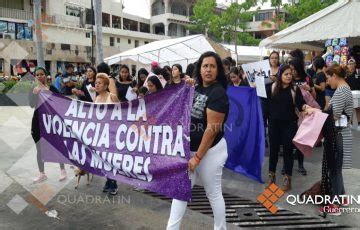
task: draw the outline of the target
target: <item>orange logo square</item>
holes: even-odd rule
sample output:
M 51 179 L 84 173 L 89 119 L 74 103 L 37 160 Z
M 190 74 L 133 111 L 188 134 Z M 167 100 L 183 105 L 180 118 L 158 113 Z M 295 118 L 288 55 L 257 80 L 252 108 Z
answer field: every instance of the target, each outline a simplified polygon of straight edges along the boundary
M 262 194 L 259 195 L 257 200 L 261 203 L 273 214 L 275 214 L 278 210 L 274 203 L 278 201 L 284 194 L 284 190 L 283 192 L 277 185 L 273 183 L 269 186 L 265 190 Z

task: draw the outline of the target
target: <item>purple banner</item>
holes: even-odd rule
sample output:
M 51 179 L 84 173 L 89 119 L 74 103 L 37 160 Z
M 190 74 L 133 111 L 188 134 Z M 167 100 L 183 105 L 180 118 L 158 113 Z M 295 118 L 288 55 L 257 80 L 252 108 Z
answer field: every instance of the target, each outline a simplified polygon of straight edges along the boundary
M 194 89 L 184 84 L 168 88 L 147 96 L 145 98 L 126 103 L 110 104 L 98 104 L 69 99 L 58 94 L 52 94 L 48 91 L 41 93 L 38 107 L 41 138 L 42 159 L 47 162 L 55 162 L 72 164 L 90 173 L 109 178 L 134 186 L 174 198 L 187 201 L 191 200 L 191 184 L 187 173 L 188 161 L 190 157 L 190 114 Z

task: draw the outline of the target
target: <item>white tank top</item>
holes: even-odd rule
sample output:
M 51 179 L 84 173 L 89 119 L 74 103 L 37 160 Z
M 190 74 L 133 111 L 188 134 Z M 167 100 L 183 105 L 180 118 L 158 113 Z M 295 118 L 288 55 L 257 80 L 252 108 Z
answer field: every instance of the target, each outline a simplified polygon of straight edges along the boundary
M 108 104 L 114 103 L 114 100 L 113 102 L 111 95 L 112 97 L 112 94 L 108 92 L 108 95 L 105 102 L 101 102 L 97 101 L 100 99 L 98 97 L 96 98 L 95 103 L 99 103 Z

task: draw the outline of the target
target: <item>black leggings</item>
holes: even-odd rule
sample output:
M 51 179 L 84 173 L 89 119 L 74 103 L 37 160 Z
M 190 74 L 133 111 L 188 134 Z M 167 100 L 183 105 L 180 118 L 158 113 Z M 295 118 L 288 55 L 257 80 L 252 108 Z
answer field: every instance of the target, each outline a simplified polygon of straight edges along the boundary
M 297 125 L 296 121 L 284 121 L 280 120 L 270 119 L 269 122 L 269 132 L 270 148 L 269 167 L 269 171 L 275 173 L 281 144 L 283 145 L 283 150 L 284 164 L 285 174 L 291 176 L 293 167 L 293 151 L 294 147 L 292 141 L 296 133 Z

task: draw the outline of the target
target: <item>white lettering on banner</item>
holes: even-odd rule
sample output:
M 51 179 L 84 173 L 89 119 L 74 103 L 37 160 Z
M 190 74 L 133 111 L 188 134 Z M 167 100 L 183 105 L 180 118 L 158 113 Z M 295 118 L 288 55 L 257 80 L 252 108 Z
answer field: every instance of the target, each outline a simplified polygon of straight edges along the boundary
M 147 121 L 146 105 L 144 100 L 140 99 L 138 104 L 130 103 L 125 113 L 127 122 L 132 121 L 132 125 L 118 123 L 118 127 L 110 127 L 111 123 L 107 123 L 108 119 L 115 121 L 122 121 L 123 117 L 121 103 L 113 105 L 99 104 L 92 104 L 88 105 L 83 102 L 72 100 L 64 116 L 60 115 L 42 114 L 41 118 L 46 133 L 56 135 L 65 138 L 63 141 L 68 153 L 68 158 L 80 165 L 84 165 L 87 161 L 91 168 L 97 169 L 112 173 L 114 176 L 119 175 L 137 179 L 148 182 L 152 181 L 153 177 L 149 170 L 151 159 L 148 155 L 151 154 L 166 156 L 180 157 L 185 158 L 185 153 L 183 139 L 184 138 L 182 125 L 177 125 L 176 129 L 168 125 L 149 125 L 142 123 Z M 112 143 L 112 152 L 108 151 Z
M 111 117 L 111 120 L 115 120 L 116 117 L 116 120 L 121 121 L 122 119 L 121 104 L 115 104 L 114 107 Z

